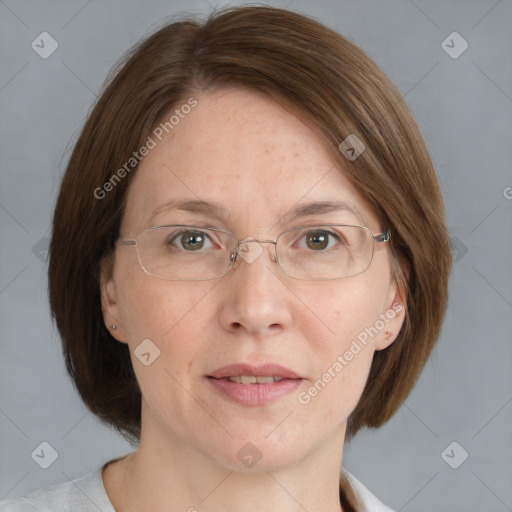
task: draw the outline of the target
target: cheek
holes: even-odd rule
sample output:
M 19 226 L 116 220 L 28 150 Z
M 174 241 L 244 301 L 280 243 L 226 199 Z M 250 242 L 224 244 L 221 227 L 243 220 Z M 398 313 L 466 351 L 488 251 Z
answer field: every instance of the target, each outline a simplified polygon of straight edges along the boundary
M 314 377 L 307 387 L 297 397 L 299 403 L 309 408 L 312 415 L 325 425 L 336 425 L 346 421 L 357 405 L 366 384 L 374 353 L 374 349 L 371 343 L 359 341 L 356 337 L 348 336 L 344 339 L 338 338 L 336 342 L 318 349 L 315 354 L 318 366 Z
M 147 337 L 153 336 L 162 341 L 173 332 L 181 329 L 185 326 L 189 329 L 197 327 L 201 317 L 197 312 L 203 299 L 208 292 L 204 285 L 198 286 L 189 284 L 191 283 L 166 281 L 146 275 L 142 276 L 127 282 L 122 294 L 123 317 L 129 327 L 131 341 L 134 342 L 142 336 Z
M 176 283 L 157 279 L 144 275 L 140 278 L 126 283 L 122 296 L 123 318 L 129 332 L 128 340 L 136 373 L 139 377 L 140 365 L 134 358 L 141 343 L 149 339 L 160 352 L 156 364 L 166 369 L 177 377 L 182 376 L 186 379 L 193 356 L 202 350 L 201 344 L 204 334 L 212 324 L 211 314 L 213 308 L 208 308 L 206 298 L 213 284 L 201 283 Z
M 379 318 L 383 301 L 383 294 L 376 291 L 371 281 L 361 275 L 361 278 L 334 283 L 320 294 L 310 294 L 315 314 L 307 316 L 314 319 L 305 326 L 307 320 L 303 320 L 303 330 L 308 333 L 314 360 L 316 364 L 314 371 L 316 378 L 299 398 L 299 402 L 307 406 L 318 407 L 317 414 L 329 423 L 335 416 L 343 420 L 350 414 L 357 404 L 366 383 L 374 352 L 374 343 L 375 331 L 371 329 Z
M 310 323 L 309 329 L 314 331 L 315 327 L 324 334 L 318 340 L 322 347 L 329 347 L 331 351 L 339 351 L 349 347 L 350 342 L 376 323 L 382 311 L 384 292 L 380 293 L 370 281 L 361 275 L 359 279 L 355 278 L 351 281 L 338 281 L 325 288 L 319 293 L 311 294 L 308 298 L 311 310 L 316 320 Z
M 191 366 L 200 354 L 208 353 L 204 333 L 211 329 L 212 322 L 211 315 L 212 308 L 207 306 L 207 297 L 213 284 L 172 283 L 145 276 L 126 284 L 125 291 L 122 296 L 123 304 L 123 316 L 129 331 L 128 341 L 134 370 L 146 402 L 150 404 L 152 409 L 164 415 L 187 399 L 187 395 L 183 393 L 183 387 L 188 389 L 195 376 L 191 372 Z M 142 355 L 150 353 L 145 359 Z

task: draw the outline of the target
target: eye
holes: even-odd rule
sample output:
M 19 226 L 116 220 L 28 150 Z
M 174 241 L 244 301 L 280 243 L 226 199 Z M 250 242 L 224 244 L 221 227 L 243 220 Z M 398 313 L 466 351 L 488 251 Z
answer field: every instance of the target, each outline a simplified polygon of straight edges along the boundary
M 338 243 L 342 242 L 340 236 L 333 232 L 324 230 L 312 230 L 314 231 L 309 231 L 302 235 L 299 241 L 299 247 L 304 248 L 310 249 L 316 251 L 321 251 L 331 248 Z M 304 246 L 303 241 L 305 244 Z
M 167 244 L 171 244 L 181 249 L 188 251 L 198 251 L 204 248 L 208 248 L 212 247 L 211 240 L 207 233 L 195 230 L 188 230 L 186 231 L 182 231 L 173 235 L 168 239 Z

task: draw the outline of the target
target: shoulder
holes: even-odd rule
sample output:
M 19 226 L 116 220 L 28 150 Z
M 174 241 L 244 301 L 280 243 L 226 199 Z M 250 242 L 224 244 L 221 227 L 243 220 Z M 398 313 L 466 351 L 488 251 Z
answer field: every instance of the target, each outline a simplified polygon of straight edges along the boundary
M 346 470 L 342 468 L 341 481 L 341 487 L 346 489 L 349 488 L 350 499 L 351 503 L 354 503 L 354 507 L 357 512 L 392 512 L 394 511 L 385 505 L 369 490 L 356 478 Z
M 60 484 L 42 488 L 23 497 L 13 499 L 0 502 L 0 512 L 53 512 L 57 511 L 68 512 L 96 512 L 100 510 L 104 512 L 115 512 L 103 486 L 102 475 L 102 467 L 81 478 Z

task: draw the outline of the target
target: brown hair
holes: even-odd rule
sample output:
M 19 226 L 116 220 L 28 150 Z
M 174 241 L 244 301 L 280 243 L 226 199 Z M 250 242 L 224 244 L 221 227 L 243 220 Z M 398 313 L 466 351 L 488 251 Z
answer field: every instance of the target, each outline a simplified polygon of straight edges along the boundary
M 365 426 L 378 427 L 388 420 L 409 394 L 438 337 L 446 305 L 451 258 L 441 194 L 425 143 L 400 93 L 381 70 L 361 49 L 330 29 L 298 13 L 271 7 L 238 7 L 215 13 L 203 22 L 192 19 L 169 24 L 136 46 L 113 72 L 77 140 L 64 177 L 55 210 L 49 264 L 49 293 L 52 312 L 62 338 L 66 365 L 80 395 L 91 411 L 135 443 L 140 435 L 141 396 L 126 345 L 115 340 L 105 327 L 100 302 L 100 264 L 113 253 L 124 208 L 126 193 L 136 168 L 108 187 L 108 193 L 96 194 L 144 143 L 163 115 L 195 92 L 225 85 L 239 85 L 268 94 L 283 104 L 291 105 L 324 136 L 326 147 L 345 170 L 346 175 L 392 231 L 390 254 L 393 275 L 407 298 L 406 320 L 396 341 L 386 349 L 375 353 L 365 391 L 349 420 L 348 436 Z M 337 146 L 352 133 L 367 147 L 357 159 L 349 161 Z

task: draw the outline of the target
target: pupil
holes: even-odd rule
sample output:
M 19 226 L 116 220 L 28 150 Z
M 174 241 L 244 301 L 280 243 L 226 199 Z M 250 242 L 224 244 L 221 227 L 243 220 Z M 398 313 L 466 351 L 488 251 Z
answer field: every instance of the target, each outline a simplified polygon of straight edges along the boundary
M 202 248 L 202 247 L 204 243 L 204 239 L 203 235 L 197 233 L 193 234 L 184 236 L 182 240 L 182 245 L 185 247 L 183 248 L 195 250 Z
M 316 250 L 321 249 L 325 249 L 328 244 L 328 237 L 325 233 L 319 232 L 311 232 L 307 237 L 307 246 L 312 249 Z

